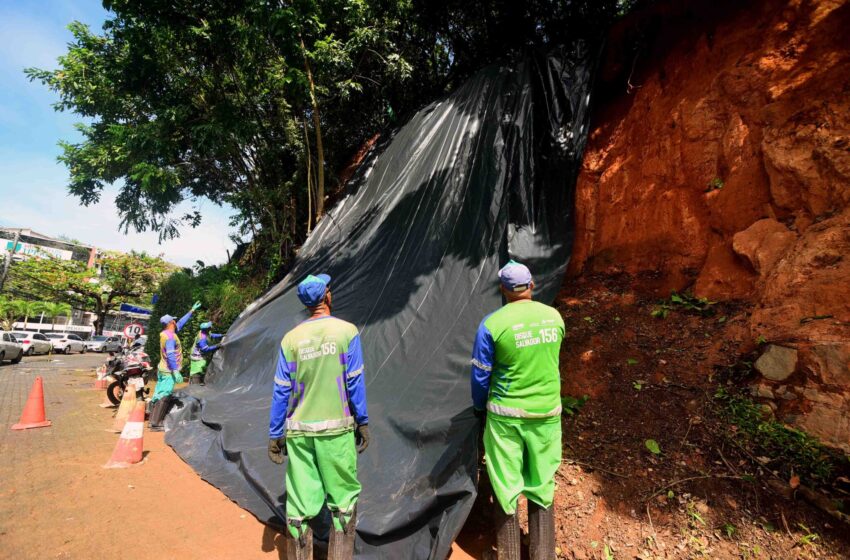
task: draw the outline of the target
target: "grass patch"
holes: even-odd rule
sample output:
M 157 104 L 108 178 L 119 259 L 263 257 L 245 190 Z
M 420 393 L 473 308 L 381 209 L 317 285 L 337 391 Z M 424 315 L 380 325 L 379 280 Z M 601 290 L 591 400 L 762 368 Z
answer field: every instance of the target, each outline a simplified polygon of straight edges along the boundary
M 746 397 L 730 393 L 722 388 L 715 393 L 715 400 L 719 403 L 721 417 L 737 428 L 729 431 L 729 437 L 737 441 L 741 446 L 757 455 L 766 457 L 771 460 L 768 464 L 771 470 L 778 470 L 786 481 L 795 474 L 812 486 L 831 486 L 837 477 L 850 472 L 850 458 L 824 445 L 816 438 L 802 431 L 792 428 L 766 416 L 762 407 Z

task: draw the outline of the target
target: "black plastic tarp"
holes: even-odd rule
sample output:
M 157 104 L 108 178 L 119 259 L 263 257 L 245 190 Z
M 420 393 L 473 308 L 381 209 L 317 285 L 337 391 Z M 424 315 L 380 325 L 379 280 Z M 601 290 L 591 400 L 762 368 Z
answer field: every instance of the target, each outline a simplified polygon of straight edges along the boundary
M 469 387 L 471 345 L 479 321 L 502 304 L 495 273 L 510 257 L 528 264 L 536 278 L 538 300 L 551 302 L 558 292 L 571 250 L 574 185 L 586 137 L 592 61 L 578 47 L 483 69 L 456 92 L 422 110 L 368 157 L 348 186 L 346 195 L 326 216 L 303 247 L 291 273 L 269 293 L 249 306 L 227 333 L 226 343 L 214 358 L 205 387 L 193 387 L 184 393 L 184 407 L 171 413 L 166 441 L 204 478 L 264 522 L 280 527 L 284 516 L 284 468 L 267 459 L 268 419 L 275 367 L 281 336 L 307 316 L 295 295 L 294 285 L 310 272 L 331 274 L 335 315 L 359 326 L 364 349 L 372 445 L 359 459 L 359 476 L 364 488 L 359 502 L 357 558 L 445 559 L 476 498 L 477 425 L 472 414 Z

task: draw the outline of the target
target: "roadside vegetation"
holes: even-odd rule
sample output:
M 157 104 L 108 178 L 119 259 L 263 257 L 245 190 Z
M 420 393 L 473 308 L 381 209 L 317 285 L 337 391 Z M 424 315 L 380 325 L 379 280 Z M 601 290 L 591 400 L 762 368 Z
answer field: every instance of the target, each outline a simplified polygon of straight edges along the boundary
M 171 215 L 180 201 L 202 198 L 233 206 L 238 249 L 231 260 L 274 282 L 283 277 L 298 249 L 352 173 L 352 159 L 368 140 L 397 128 L 414 111 L 444 95 L 484 65 L 535 49 L 545 49 L 581 38 L 596 44 L 612 21 L 630 8 L 631 0 L 510 2 L 335 0 L 324 2 L 271 3 L 258 0 L 237 3 L 188 1 L 179 4 L 114 0 L 104 3 L 111 15 L 99 32 L 75 21 L 69 26 L 74 38 L 54 69 L 27 68 L 27 76 L 59 94 L 55 109 L 81 115 L 81 142 L 61 142 L 61 157 L 70 172 L 69 191 L 86 205 L 98 202 L 105 184 L 121 184 L 117 204 L 124 231 L 157 231 L 163 239 L 177 236 L 182 228 L 196 226 L 203 218 L 199 209 L 184 215 Z

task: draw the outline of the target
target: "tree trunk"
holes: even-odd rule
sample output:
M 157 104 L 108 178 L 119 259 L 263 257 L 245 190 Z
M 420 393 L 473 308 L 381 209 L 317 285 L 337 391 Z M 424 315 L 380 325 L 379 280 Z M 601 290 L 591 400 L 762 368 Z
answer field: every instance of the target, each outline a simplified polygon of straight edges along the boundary
M 317 162 L 317 181 L 316 214 L 317 220 L 323 215 L 324 205 L 324 158 L 319 105 L 315 93 L 315 87 L 305 45 L 301 37 L 301 46 L 304 57 L 305 68 L 309 84 L 316 140 Z
M 96 330 L 95 335 L 103 335 L 104 326 L 105 322 L 106 310 L 98 310 L 96 313 L 97 317 L 96 322 Z
M 312 192 L 313 188 L 311 162 L 312 157 L 311 153 L 308 133 L 306 119 L 302 121 L 304 130 L 306 153 L 307 151 L 307 208 L 308 212 L 307 227 L 307 234 L 311 234 L 312 224 Z

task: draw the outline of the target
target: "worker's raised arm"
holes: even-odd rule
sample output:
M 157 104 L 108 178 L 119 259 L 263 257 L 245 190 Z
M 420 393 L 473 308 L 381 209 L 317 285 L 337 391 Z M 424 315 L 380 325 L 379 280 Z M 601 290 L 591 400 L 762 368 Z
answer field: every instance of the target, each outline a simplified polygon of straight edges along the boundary
M 296 362 L 288 362 L 282 347 L 281 348 L 279 354 L 274 380 L 274 386 L 270 416 L 269 439 L 278 439 L 283 435 L 285 422 L 288 409 L 292 386 L 291 375 L 295 372 Z
M 179 319 L 176 323 L 176 331 L 180 331 L 183 327 L 191 318 L 193 314 L 194 310 L 190 310 L 189 312 Z
M 490 332 L 482 321 L 477 331 L 473 349 L 471 364 L 471 391 L 474 410 L 485 410 L 489 392 L 491 374 L 494 362 L 494 342 Z
M 359 333 L 354 336 L 349 344 L 349 348 L 346 354 L 345 373 L 346 385 L 349 398 L 349 403 L 352 409 L 352 413 L 358 425 L 367 425 L 369 420 L 367 408 L 364 369 L 361 341 Z

